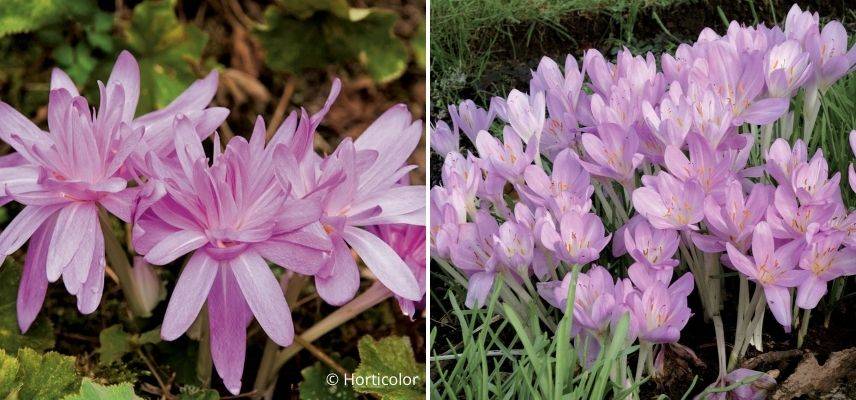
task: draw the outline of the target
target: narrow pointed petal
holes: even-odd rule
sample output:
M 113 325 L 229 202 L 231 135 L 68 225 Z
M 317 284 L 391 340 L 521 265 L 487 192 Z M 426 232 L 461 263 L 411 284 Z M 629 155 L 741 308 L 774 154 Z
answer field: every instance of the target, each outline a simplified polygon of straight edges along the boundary
M 138 64 L 134 57 L 126 50 L 120 53 L 111 73 L 107 83 L 108 88 L 112 85 L 117 84 L 122 86 L 124 93 L 124 103 L 122 111 L 122 121 L 130 123 L 135 113 L 140 93 L 140 69 Z
M 289 308 L 280 285 L 265 261 L 258 253 L 248 251 L 230 261 L 231 269 L 250 308 L 264 330 L 273 341 L 282 346 L 290 345 L 294 337 L 294 329 Z
M 791 314 L 791 301 L 789 289 L 778 286 L 769 285 L 764 287 L 764 293 L 766 297 L 767 303 L 776 320 L 784 327 L 785 332 L 790 332 L 792 319 Z
M 211 353 L 214 365 L 225 386 L 233 395 L 237 395 L 241 389 L 241 381 L 245 359 L 246 345 L 246 329 L 252 318 L 252 314 L 230 269 L 226 266 L 221 266 L 208 296 L 208 310 L 211 341 Z
M 199 232 L 186 230 L 176 232 L 169 235 L 164 238 L 153 247 L 145 256 L 146 261 L 152 264 L 159 265 L 163 265 L 173 261 L 185 254 L 194 250 L 206 244 L 208 240 L 205 235 Z
M 105 256 L 104 239 L 103 235 L 98 235 L 95 239 L 95 249 L 93 253 L 92 263 L 89 269 L 87 279 L 83 284 L 77 295 L 77 304 L 79 311 L 85 314 L 89 314 L 95 311 L 100 303 L 103 291 L 104 285 L 106 263 Z
M 22 332 L 26 332 L 35 320 L 43 304 L 48 283 L 44 266 L 46 262 L 50 236 L 53 229 L 53 220 L 41 226 L 33 235 L 29 244 L 17 297 L 16 307 L 18 324 Z
M 11 254 L 22 246 L 42 223 L 57 212 L 61 208 L 58 206 L 27 206 L 18 214 L 0 235 L 0 257 L 4 257 Z
M 162 338 L 169 341 L 177 339 L 189 328 L 196 318 L 210 292 L 218 273 L 219 263 L 211 258 L 202 251 L 197 251 L 192 256 L 181 273 L 169 301 L 164 317 L 161 333 Z
M 48 252 L 46 268 L 48 279 L 52 282 L 59 278 L 66 267 L 70 265 L 76 254 L 83 247 L 92 246 L 92 241 L 100 229 L 98 224 L 97 207 L 90 203 L 73 203 L 63 208 L 58 214 L 56 225 L 51 237 L 51 245 Z M 84 255 L 77 262 L 86 264 L 84 268 L 88 268 L 92 261 L 91 252 L 88 256 Z
M 384 285 L 397 295 L 416 302 L 422 298 L 423 293 L 411 270 L 389 245 L 373 234 L 361 229 L 352 227 L 345 227 L 343 237 L 360 256 L 366 265 Z

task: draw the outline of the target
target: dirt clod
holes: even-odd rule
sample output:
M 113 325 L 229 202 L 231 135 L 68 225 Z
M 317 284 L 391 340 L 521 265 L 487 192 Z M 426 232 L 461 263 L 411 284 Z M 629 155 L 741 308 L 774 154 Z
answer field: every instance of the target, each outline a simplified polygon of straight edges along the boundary
M 772 397 L 773 400 L 785 400 L 797 398 L 801 396 L 818 396 L 822 394 L 829 395 L 833 393 L 837 396 L 841 395 L 845 397 L 824 397 L 828 398 L 852 398 L 856 393 L 856 387 L 847 383 L 856 377 L 856 347 L 846 349 L 831 353 L 828 360 L 821 366 L 813 353 L 806 353 L 794 372 L 782 383 Z

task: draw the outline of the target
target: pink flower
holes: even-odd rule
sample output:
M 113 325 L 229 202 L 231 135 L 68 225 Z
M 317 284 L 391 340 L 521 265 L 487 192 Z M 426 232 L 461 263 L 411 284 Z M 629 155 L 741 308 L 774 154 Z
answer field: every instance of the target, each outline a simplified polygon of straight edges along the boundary
M 585 264 L 598 258 L 600 252 L 609 242 L 611 235 L 604 236 L 605 232 L 603 225 L 599 217 L 592 213 L 581 214 L 570 212 L 560 216 L 558 231 L 554 224 L 544 224 L 541 229 L 541 241 L 545 248 L 556 253 L 557 257 L 569 263 L 578 264 Z
M 128 188 L 128 180 L 137 178 L 137 172 L 145 155 L 163 154 L 162 144 L 172 145 L 173 135 L 168 128 L 177 112 L 193 116 L 191 129 L 212 130 L 223 121 L 228 111 L 224 109 L 205 109 L 216 91 L 217 74 L 213 72 L 204 80 L 197 82 L 166 108 L 134 119 L 140 89 L 139 68 L 133 56 L 125 51 L 120 54 L 106 85 L 100 84 L 101 103 L 95 114 L 68 76 L 58 68 L 53 71 L 48 109 L 48 132 L 44 132 L 7 104 L 0 102 L 0 137 L 17 151 L 17 155 L 7 156 L 0 171 L 0 197 L 5 202 L 13 200 L 26 206 L 0 235 L 0 259 L 10 255 L 31 238 L 18 297 L 18 323 L 23 332 L 27 330 L 41 308 L 48 283 L 62 278 L 67 290 L 77 297 L 78 310 L 86 314 L 93 312 L 100 302 L 104 283 L 105 258 L 104 240 L 99 215 L 102 208 L 125 221 L 130 221 L 139 188 Z
M 805 52 L 799 42 L 792 40 L 788 40 L 771 49 L 767 56 L 765 63 L 766 82 L 768 91 L 772 97 L 791 97 L 797 89 L 801 87 L 812 74 L 814 68 L 809 59 L 809 54 Z
M 705 194 L 721 193 L 726 180 L 731 177 L 730 165 L 732 160 L 718 155 L 711 146 L 707 139 L 700 135 L 692 134 L 687 137 L 690 159 L 676 146 L 672 145 L 667 146 L 664 154 L 665 166 L 673 176 L 685 182 L 691 180 L 699 183 Z
M 482 168 L 492 173 L 506 181 L 517 182 L 522 181 L 522 175 L 527 166 L 531 164 L 538 150 L 537 146 L 528 144 L 524 153 L 523 143 L 518 135 L 507 126 L 503 133 L 504 144 L 485 131 L 479 132 L 475 143 L 479 157 L 482 161 Z
M 694 180 L 682 182 L 666 172 L 662 171 L 655 176 L 643 176 L 642 181 L 644 186 L 633 191 L 632 198 L 633 204 L 638 212 L 648 219 L 652 226 L 659 229 L 686 229 L 697 230 L 696 224 L 703 219 L 703 202 L 705 196 L 702 187 Z
M 631 298 L 630 309 L 636 332 L 641 340 L 653 343 L 673 343 L 678 341 L 680 337 L 680 331 L 684 328 L 692 313 L 687 304 L 687 298 L 693 287 L 693 279 L 691 273 L 687 273 L 668 288 L 664 283 L 654 280 L 647 287 L 641 288 L 641 295 L 637 293 Z
M 848 248 L 839 249 L 846 235 L 839 232 L 828 234 L 816 235 L 803 252 L 799 261 L 799 268 L 810 272 L 798 287 L 796 300 L 798 306 L 804 309 L 811 309 L 817 306 L 820 299 L 827 291 L 827 282 L 841 276 L 848 276 L 856 274 L 856 250 Z
M 459 148 L 459 141 L 460 139 L 457 127 L 453 132 L 444 121 L 437 121 L 430 132 L 431 144 L 432 149 L 439 154 L 444 156 L 451 152 L 457 152 Z
M 521 92 L 515 89 L 511 91 L 506 102 L 506 111 L 508 121 L 511 127 L 523 141 L 527 145 L 540 143 L 540 139 L 545 121 L 546 104 L 543 92 L 539 92 L 529 95 Z
M 678 260 L 672 258 L 677 250 L 679 245 L 679 238 L 676 230 L 668 229 L 657 229 L 653 227 L 646 221 L 642 221 L 624 233 L 624 241 L 626 250 L 636 263 L 650 269 L 659 270 L 671 269 L 679 264 Z
M 804 42 L 808 36 L 819 30 L 819 14 L 816 12 L 812 14 L 808 11 L 804 11 L 795 3 L 790 9 L 786 17 L 784 33 L 789 39 L 794 39 L 800 42 Z
M 586 204 L 590 209 L 590 198 L 594 190 L 590 183 L 589 173 L 581 166 L 573 152 L 569 150 L 564 150 L 555 157 L 550 177 L 549 178 L 543 168 L 535 165 L 528 165 L 524 172 L 524 177 L 526 185 L 521 188 L 521 194 L 538 206 L 549 206 L 560 201 L 556 198 L 568 193 L 568 199 L 576 199 L 577 203 L 582 203 L 580 208 L 585 208 L 582 204 Z
M 814 205 L 800 205 L 791 189 L 785 186 L 778 186 L 775 191 L 773 204 L 767 210 L 766 219 L 775 237 L 782 239 L 796 239 L 811 243 L 813 235 L 829 224 L 837 208 L 837 203 L 829 203 Z
M 792 175 L 799 165 L 804 164 L 807 160 L 807 145 L 800 139 L 797 140 L 792 149 L 786 140 L 780 138 L 775 140 L 765 156 L 766 162 L 765 169 L 768 174 L 775 179 L 779 185 L 789 185 L 791 182 Z
M 748 250 L 755 225 L 765 217 L 766 211 L 773 199 L 773 190 L 769 185 L 757 184 L 753 185 L 748 197 L 744 196 L 743 187 L 737 180 L 731 180 L 725 185 L 723 202 L 719 202 L 713 197 L 706 198 L 704 205 L 705 219 L 708 229 L 714 236 L 693 237 L 695 244 L 702 250 L 706 252 L 721 252 L 725 250 L 724 243 L 730 243 L 743 252 Z
M 576 336 L 583 328 L 596 336 L 602 337 L 615 317 L 614 312 L 619 309 L 622 301 L 623 285 L 620 279 L 617 284 L 607 270 L 600 266 L 595 265 L 586 273 L 580 273 L 577 278 L 575 294 L 573 305 L 573 320 L 572 335 Z M 565 308 L 573 273 L 567 273 L 561 281 L 554 281 L 538 283 L 537 288 L 539 295 L 552 305 L 566 312 Z
M 241 137 L 234 138 L 223 153 L 219 152 L 219 140 L 215 139 L 213 160 L 210 166 L 199 139 L 187 117 L 178 117 L 175 124 L 177 165 L 173 167 L 151 159 L 153 171 L 160 171 L 154 183 L 166 187 L 160 198 L 138 211 L 134 228 L 133 245 L 149 262 L 156 265 L 167 264 L 188 253 L 193 253 L 182 272 L 170 299 L 161 329 L 161 336 L 166 340 L 174 340 L 188 329 L 207 300 L 214 365 L 231 393 L 239 393 L 243 368 L 247 326 L 254 316 L 273 341 L 283 346 L 292 343 L 294 331 L 289 308 L 282 291 L 266 260 L 303 274 L 316 274 L 332 247 L 320 223 L 321 209 L 318 199 L 297 199 L 291 196 L 291 188 L 279 184 L 272 161 L 275 145 L 265 146 L 265 127 L 262 118 L 258 119 L 249 143 Z
M 473 143 L 475 143 L 478 132 L 489 129 L 495 117 L 495 112 L 492 106 L 489 110 L 485 110 L 479 107 L 471 100 L 465 100 L 456 107 L 455 105 L 449 105 L 448 110 L 453 122 L 454 132 L 457 132 L 459 128 L 469 139 Z
M 581 141 L 587 155 L 591 161 L 581 160 L 580 164 L 591 174 L 607 179 L 612 179 L 628 187 L 632 186 L 635 170 L 642 162 L 643 156 L 637 152 L 639 147 L 639 139 L 633 130 L 626 130 L 615 124 L 608 123 L 598 127 L 598 135 L 586 133 L 582 135 Z
M 415 316 L 417 306 L 424 307 L 426 284 L 425 226 L 421 226 L 405 224 L 388 224 L 367 227 L 367 231 L 373 233 L 392 247 L 410 269 L 415 277 L 422 292 L 422 300 L 415 301 L 396 295 L 396 299 L 403 314 L 412 318 Z
M 398 223 L 424 225 L 425 186 L 419 185 L 405 185 L 398 182 L 415 167 L 405 164 L 418 144 L 422 133 L 422 121 L 413 121 L 407 107 L 402 104 L 393 106 L 368 127 L 356 140 L 345 139 L 331 155 L 321 160 L 312 150 L 312 135 L 338 92 L 337 81 L 323 111 L 307 119 L 311 124 L 283 124 L 271 140 L 282 137 L 276 158 L 278 177 L 293 187 L 297 198 L 312 199 L 320 204 L 322 231 L 333 243 L 331 258 L 315 273 L 315 286 L 321 298 L 332 305 L 341 305 L 353 298 L 359 287 L 360 273 L 350 249 L 354 250 L 377 279 L 398 296 L 415 301 L 422 299 L 423 292 L 411 270 L 402 259 L 389 245 L 372 233 L 361 228 L 366 226 Z
M 830 21 L 823 27 L 822 32 L 818 35 L 815 29 L 805 37 L 805 46 L 811 55 L 812 62 L 815 66 L 814 71 L 814 84 L 823 92 L 850 70 L 856 62 L 856 47 L 852 47 L 847 51 L 848 37 L 845 27 L 838 21 Z
M 809 205 L 818 204 L 823 204 L 836 201 L 840 196 L 839 188 L 840 174 L 836 172 L 830 179 L 828 176 L 828 166 L 826 160 L 823 156 L 822 149 L 819 148 L 809 163 L 799 163 L 792 172 L 791 183 L 793 190 L 801 204 Z
M 768 223 L 761 221 L 755 227 L 752 242 L 752 255 L 754 262 L 729 243 L 726 244 L 727 253 L 731 262 L 737 270 L 763 287 L 768 306 L 776 319 L 784 328 L 786 332 L 790 332 L 791 326 L 791 299 L 788 288 L 798 286 L 806 277 L 806 272 L 795 268 L 801 246 L 799 241 L 792 241 L 777 248 L 774 245 L 773 236 Z
M 528 275 L 528 271 L 533 259 L 534 241 L 533 233 L 531 228 L 513 221 L 507 221 L 500 225 L 498 232 L 493 237 L 494 254 L 496 255 L 498 262 L 512 271 L 515 271 L 524 276 Z
M 500 230 L 495 218 L 485 211 L 479 211 L 475 217 L 475 222 L 459 225 L 459 236 L 457 244 L 451 248 L 451 260 L 455 266 L 463 271 L 468 277 L 467 297 L 464 304 L 470 308 L 479 308 L 483 306 L 491 290 L 497 273 L 497 259 L 494 255 L 493 237 Z

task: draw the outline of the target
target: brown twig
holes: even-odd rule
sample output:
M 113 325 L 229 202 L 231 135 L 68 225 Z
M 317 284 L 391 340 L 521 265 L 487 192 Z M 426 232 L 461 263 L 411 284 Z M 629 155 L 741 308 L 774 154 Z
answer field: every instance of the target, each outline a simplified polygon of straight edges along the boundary
M 337 372 L 342 376 L 349 374 L 349 372 L 343 367 L 334 360 L 322 350 L 316 346 L 300 337 L 301 336 L 295 336 L 294 341 L 304 347 L 308 351 L 316 358 Z
M 141 347 L 136 350 L 137 353 L 147 366 L 157 381 L 162 391 L 163 396 L 169 396 L 170 390 L 168 386 L 164 382 L 157 371 L 156 367 L 146 354 L 143 351 Z
M 745 361 L 741 365 L 742 368 L 750 369 L 754 369 L 763 364 L 771 363 L 794 357 L 801 355 L 804 351 L 797 349 L 791 349 L 793 350 L 773 351 L 761 354 Z

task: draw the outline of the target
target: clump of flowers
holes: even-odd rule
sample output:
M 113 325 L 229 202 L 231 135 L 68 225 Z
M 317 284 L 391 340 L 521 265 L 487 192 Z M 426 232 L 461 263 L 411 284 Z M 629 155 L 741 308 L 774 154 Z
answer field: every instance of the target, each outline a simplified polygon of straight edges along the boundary
M 465 156 L 453 145 L 460 142 L 461 124 L 436 121 L 432 137 L 446 156 L 441 184 L 431 190 L 431 242 L 433 258 L 459 268 L 469 283 L 467 306 L 479 307 L 498 281 L 501 300 L 513 304 L 540 298 L 573 316 L 573 339 L 596 351 L 616 321 L 626 315 L 632 323 L 628 342 L 640 340 L 640 365 L 654 357 L 653 346 L 677 342 L 691 314 L 686 301 L 695 286 L 703 308 L 694 312 L 713 322 L 719 351 L 721 387 L 741 380 L 746 371 L 733 369 L 751 343 L 760 349 L 765 305 L 787 333 L 798 323 L 800 344 L 810 312 L 827 292 L 828 281 L 856 274 L 852 228 L 856 215 L 843 202 L 839 172 L 831 172 L 821 148 L 808 158 L 813 129 L 824 91 L 854 68 L 856 49 L 846 49 L 847 34 L 836 20 L 821 27 L 817 17 L 794 5 L 783 28 L 732 24 L 722 36 L 707 27 L 695 43 L 681 44 L 674 54 L 654 55 L 635 55 L 625 48 L 612 63 L 596 50 L 586 51 L 581 66 L 569 54 L 563 70 L 546 56 L 533 71 L 528 93 L 514 90 L 505 98 L 495 97 L 478 124 L 468 124 L 465 133 L 477 150 Z M 720 311 L 723 306 L 723 267 L 736 271 L 739 284 L 736 330 L 731 355 L 727 357 Z M 575 285 L 574 310 L 564 310 L 570 286 Z M 792 97 L 803 98 L 803 110 L 790 111 Z M 792 321 L 794 303 L 804 311 L 800 321 Z M 569 270 L 590 264 L 574 281 Z M 604 258 L 603 250 L 611 240 L 613 258 Z M 856 191 L 856 174 L 850 166 L 850 185 Z M 635 377 L 614 377 L 622 386 Z M 849 140 L 856 154 L 856 130 Z M 795 121 L 801 121 L 802 132 L 794 132 Z M 465 100 L 468 110 L 482 110 Z M 489 122 L 492 115 L 499 117 L 499 124 Z M 745 387 L 735 398 L 744 398 Z
M 414 121 L 404 104 L 389 109 L 356 140 L 345 139 L 333 153 L 322 157 L 313 151 L 313 136 L 338 94 L 341 83 L 336 79 L 326 104 L 319 113 L 293 112 L 269 139 L 263 119 L 259 117 L 248 140 L 238 135 L 223 146 L 215 130 L 225 119 L 229 110 L 208 106 L 217 91 L 217 72 L 195 83 L 164 109 L 134 118 L 140 88 L 139 67 L 129 52 L 121 53 L 106 85 L 99 82 L 101 101 L 97 110 L 92 110 L 65 73 L 53 70 L 46 133 L 6 104 L 0 102 L 0 137 L 17 151 L 0 159 L 0 202 L 16 201 L 26 206 L 0 235 L 0 257 L 7 257 L 30 241 L 17 303 L 19 326 L 25 332 L 35 319 L 43 303 L 48 283 L 61 279 L 83 313 L 92 313 L 100 303 L 107 263 L 117 274 L 135 315 L 147 318 L 159 299 L 160 283 L 151 268 L 186 259 L 168 303 L 160 331 L 163 340 L 175 340 L 199 320 L 210 346 L 210 358 L 228 390 L 235 395 L 241 392 L 248 327 L 255 319 L 275 345 L 290 346 L 296 333 L 284 290 L 300 290 L 307 280 L 299 276 L 313 277 L 318 294 L 332 305 L 348 305 L 316 329 L 326 332 L 386 298 L 396 297 L 403 314 L 413 317 L 425 300 L 425 186 L 410 184 L 406 176 L 415 166 L 406 165 L 422 134 L 422 121 Z M 112 234 L 110 214 L 132 225 L 133 268 L 127 253 Z M 356 299 L 362 274 L 350 250 L 357 253 L 376 282 Z M 258 372 L 257 389 L 264 391 L 284 359 Z M 213 153 L 206 153 L 202 142 L 213 135 Z M 277 358 L 279 346 L 268 346 L 266 357 Z M 286 269 L 278 279 L 269 263 Z M 206 318 L 198 319 L 204 305 Z

